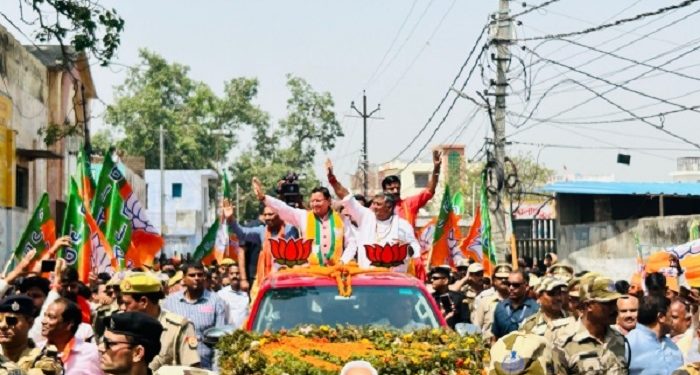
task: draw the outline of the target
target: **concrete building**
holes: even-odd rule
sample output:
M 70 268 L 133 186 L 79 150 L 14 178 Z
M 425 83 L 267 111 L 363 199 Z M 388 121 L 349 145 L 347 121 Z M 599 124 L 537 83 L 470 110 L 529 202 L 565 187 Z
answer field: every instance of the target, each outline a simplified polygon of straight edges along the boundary
M 404 161 L 398 161 L 370 167 L 369 180 L 369 195 L 371 196 L 382 190 L 381 181 L 386 177 L 392 175 L 398 175 L 401 181 L 401 197 L 407 197 L 417 194 L 427 187 L 430 178 L 433 171 L 432 154 L 429 159 L 416 161 L 410 164 Z M 420 212 L 417 221 L 417 227 L 422 227 L 428 220 L 436 215 L 444 189 L 444 185 L 448 180 L 453 193 L 456 186 L 460 186 L 464 179 L 466 168 L 465 145 L 441 145 L 433 148 L 442 152 L 442 168 L 435 196 Z M 351 180 L 351 191 L 355 193 L 362 193 L 362 171 L 358 170 Z
M 689 240 L 689 225 L 700 218 L 700 183 L 693 182 L 639 183 L 578 181 L 574 182 L 559 182 L 546 185 L 542 190 L 556 194 L 556 248 L 560 259 L 567 259 L 578 270 L 595 270 L 619 279 L 629 279 L 636 265 L 637 238 L 645 256 L 654 251 L 670 246 L 684 243 Z
M 700 182 L 700 157 L 682 157 L 677 159 L 677 170 L 671 173 L 671 176 L 674 181 Z
M 0 214 L 0 261 L 6 261 L 9 251 L 13 250 L 40 196 L 45 192 L 49 194 L 50 206 L 58 228 L 61 227 L 69 178 L 85 131 L 89 127 L 85 120 L 90 117 L 90 102 L 96 95 L 86 56 L 68 49 L 65 57 L 59 46 L 22 46 L 4 27 L 0 26 L 0 161 L 0 205 L 4 208 Z
M 161 180 L 160 170 L 147 169 L 145 173 L 146 189 L 146 200 L 145 204 L 148 216 L 151 221 L 161 232 L 165 240 L 165 253 L 171 255 L 175 252 L 180 254 L 191 253 L 201 241 L 203 235 L 215 220 L 216 207 L 212 206 L 209 193 L 210 187 L 215 185 L 219 177 L 214 170 L 166 170 L 164 174 L 165 186 L 165 203 L 164 228 L 161 228 Z

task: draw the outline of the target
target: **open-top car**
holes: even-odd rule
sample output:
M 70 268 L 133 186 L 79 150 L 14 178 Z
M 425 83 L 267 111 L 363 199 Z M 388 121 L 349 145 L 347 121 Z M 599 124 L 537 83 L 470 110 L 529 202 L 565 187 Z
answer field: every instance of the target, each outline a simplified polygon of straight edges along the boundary
M 420 281 L 410 275 L 379 270 L 363 271 L 353 267 L 338 266 L 336 270 L 316 273 L 311 269 L 292 269 L 270 274 L 263 283 L 252 306 L 251 313 L 246 326 L 248 330 L 259 332 L 293 328 L 300 325 L 327 325 L 382 326 L 408 331 L 423 328 L 435 328 L 447 326 L 434 300 Z

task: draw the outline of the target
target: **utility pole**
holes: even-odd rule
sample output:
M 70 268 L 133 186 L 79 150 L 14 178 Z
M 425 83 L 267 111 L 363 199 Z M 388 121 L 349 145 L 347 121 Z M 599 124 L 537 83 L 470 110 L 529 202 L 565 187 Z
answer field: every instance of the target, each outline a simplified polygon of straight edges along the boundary
M 363 149 L 362 153 L 363 161 L 363 193 L 366 197 L 368 195 L 369 183 L 368 178 L 369 164 L 368 159 L 367 136 L 367 119 L 372 118 L 373 114 L 380 110 L 380 104 L 376 105 L 378 107 L 368 114 L 367 111 L 367 99 L 364 89 L 363 92 L 363 108 L 361 112 L 355 105 L 354 100 L 351 104 L 351 108 L 354 109 L 363 120 Z
M 161 236 L 165 238 L 165 186 L 164 172 L 165 168 L 164 149 L 164 131 L 162 121 L 159 127 L 160 167 L 160 226 Z M 164 251 L 164 248 L 161 250 Z
M 495 101 L 493 131 L 494 135 L 494 155 L 499 167 L 505 169 L 505 156 L 506 100 L 508 84 L 507 72 L 511 57 L 509 49 L 512 37 L 510 11 L 509 4 L 511 0 L 498 0 L 499 6 L 498 11 L 491 25 L 496 28 L 491 30 L 491 43 L 496 49 L 495 55 L 491 55 L 496 65 L 496 81 L 491 83 L 495 86 Z M 494 219 L 493 238 L 497 247 L 508 249 L 506 232 L 507 228 L 503 205 L 499 205 L 498 209 L 493 214 Z M 499 190 L 499 200 L 503 202 L 504 192 Z

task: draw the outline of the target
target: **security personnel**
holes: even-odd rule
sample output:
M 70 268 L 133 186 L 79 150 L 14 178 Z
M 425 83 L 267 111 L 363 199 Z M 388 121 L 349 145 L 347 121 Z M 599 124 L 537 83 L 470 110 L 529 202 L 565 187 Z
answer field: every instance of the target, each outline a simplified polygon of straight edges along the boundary
M 572 267 L 563 263 L 557 263 L 548 268 L 547 274 L 553 275 L 559 277 L 563 279 L 568 283 L 572 279 L 574 278 L 574 271 Z
M 534 288 L 540 308 L 537 313 L 527 318 L 522 322 L 519 330 L 526 333 L 530 333 L 550 339 L 551 339 L 554 331 L 571 323 L 574 319 L 565 319 L 567 314 L 563 305 L 562 294 L 566 291 L 567 283 L 562 279 L 549 275 L 541 278 L 538 285 Z
M 535 375 L 546 375 L 548 367 L 551 367 L 551 351 L 547 349 L 547 342 L 543 337 L 534 334 L 521 331 L 514 331 L 504 336 L 495 342 L 490 351 L 490 356 L 491 360 L 488 370 L 488 375 L 518 375 L 522 374 Z
M 29 371 L 33 369 L 32 374 L 59 374 L 63 372 L 63 368 L 58 358 L 58 354 L 54 347 L 53 351 L 49 348 L 43 351 L 35 347 L 34 343 L 28 337 L 29 330 L 33 323 L 36 310 L 32 298 L 22 295 L 11 295 L 0 301 L 0 338 L 0 347 L 7 360 L 15 363 L 17 367 L 25 371 Z
M 163 310 L 158 301 L 164 297 L 160 282 L 155 276 L 145 273 L 133 273 L 125 278 L 120 285 L 122 295 L 120 309 L 124 311 L 136 311 L 145 313 L 159 320 L 163 328 L 161 339 L 161 350 L 149 365 L 153 372 L 162 366 L 169 365 L 176 365 L 195 366 L 199 364 L 200 360 L 197 350 L 198 343 L 193 324 L 182 316 Z
M 700 363 L 695 362 L 697 363 L 690 363 L 685 365 L 680 368 L 675 370 L 671 375 L 700 375 Z
M 159 339 L 162 331 L 162 327 L 158 320 L 144 313 L 138 312 L 127 312 L 113 315 L 108 319 L 104 336 L 98 348 L 100 352 L 100 367 L 103 372 L 109 374 L 132 374 L 145 375 L 150 374 L 149 364 L 161 349 L 161 343 Z
M 120 294 L 119 286 L 126 274 L 125 272 L 116 272 L 106 284 L 106 291 L 111 297 L 113 301 L 109 304 L 99 306 L 95 311 L 93 319 L 93 330 L 95 334 L 95 342 L 99 342 L 99 341 L 103 334 L 105 329 L 104 322 L 108 320 L 111 315 L 119 312 L 119 301 L 121 297 Z
M 624 336 L 610 327 L 615 323 L 616 313 L 616 300 L 621 296 L 616 290 L 612 279 L 605 277 L 597 276 L 582 280 L 580 288 L 580 297 L 585 307 L 581 319 L 560 329 L 555 332 L 552 344 L 552 364 L 551 373 L 556 374 L 628 374 L 630 353 L 628 344 Z
M 496 306 L 500 301 L 508 297 L 508 288 L 506 284 L 509 275 L 512 270 L 511 264 L 499 264 L 495 267 L 492 279 L 493 287 L 483 291 L 475 298 L 475 312 L 471 315 L 472 323 L 481 328 L 483 338 L 487 341 L 492 337 L 491 328 L 493 323 Z

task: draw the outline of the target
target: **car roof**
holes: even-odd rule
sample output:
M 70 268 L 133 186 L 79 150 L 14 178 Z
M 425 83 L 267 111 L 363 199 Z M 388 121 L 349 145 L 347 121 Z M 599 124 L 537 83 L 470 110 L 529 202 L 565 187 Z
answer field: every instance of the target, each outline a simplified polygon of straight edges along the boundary
M 296 273 L 292 271 L 290 272 L 279 272 L 270 274 L 263 284 L 263 288 L 268 283 L 269 287 L 274 289 L 281 288 L 320 286 L 338 286 L 337 282 L 334 277 L 304 273 Z M 351 284 L 354 286 L 407 286 L 416 287 L 422 284 L 420 280 L 404 273 L 386 272 L 371 272 L 352 275 Z

